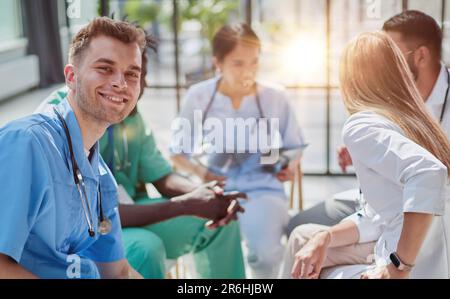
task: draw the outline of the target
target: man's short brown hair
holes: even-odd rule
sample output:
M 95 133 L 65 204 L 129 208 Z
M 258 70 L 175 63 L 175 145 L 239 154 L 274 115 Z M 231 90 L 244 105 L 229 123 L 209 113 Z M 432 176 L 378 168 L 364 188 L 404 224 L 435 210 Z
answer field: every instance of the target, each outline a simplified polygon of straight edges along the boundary
M 133 43 L 138 44 L 142 53 L 144 52 L 147 42 L 144 30 L 128 22 L 114 20 L 107 17 L 97 17 L 79 31 L 72 40 L 69 51 L 69 63 L 74 63 L 79 62 L 79 60 L 82 56 L 84 51 L 88 48 L 92 39 L 98 36 L 105 36 L 114 38 L 126 44 Z
M 383 26 L 383 30 L 388 32 L 390 31 L 399 33 L 407 40 L 413 41 L 419 44 L 415 46 L 423 45 L 427 47 L 431 50 L 436 61 L 440 61 L 442 54 L 443 33 L 441 28 L 434 18 L 420 11 L 412 10 L 408 10 L 394 16 L 385 22 Z

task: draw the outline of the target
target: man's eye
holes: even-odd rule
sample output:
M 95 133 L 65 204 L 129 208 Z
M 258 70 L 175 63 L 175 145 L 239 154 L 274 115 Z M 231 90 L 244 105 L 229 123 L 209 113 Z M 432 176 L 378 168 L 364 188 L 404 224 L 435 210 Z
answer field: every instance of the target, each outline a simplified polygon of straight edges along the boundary
M 97 68 L 99 69 L 106 72 L 112 72 L 112 69 L 109 67 L 101 67 Z
M 139 75 L 136 73 L 129 73 L 128 76 L 135 78 L 139 78 Z

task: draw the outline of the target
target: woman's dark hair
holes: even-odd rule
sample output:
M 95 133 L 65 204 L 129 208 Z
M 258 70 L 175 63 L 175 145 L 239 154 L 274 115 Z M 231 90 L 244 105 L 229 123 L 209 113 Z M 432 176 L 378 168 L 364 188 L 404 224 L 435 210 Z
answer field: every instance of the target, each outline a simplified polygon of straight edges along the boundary
M 249 25 L 245 23 L 236 23 L 223 26 L 215 35 L 213 39 L 212 44 L 213 56 L 221 62 L 228 54 L 234 50 L 238 43 L 241 43 L 247 45 L 256 46 L 260 48 L 261 44 L 259 38 Z

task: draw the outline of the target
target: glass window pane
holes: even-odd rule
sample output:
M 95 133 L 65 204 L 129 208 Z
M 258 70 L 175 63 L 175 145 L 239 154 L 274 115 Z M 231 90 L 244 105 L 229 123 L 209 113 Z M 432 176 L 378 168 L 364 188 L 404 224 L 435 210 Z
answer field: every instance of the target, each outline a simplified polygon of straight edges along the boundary
M 0 3 L 0 43 L 7 42 L 18 38 L 22 36 L 22 30 L 20 8 L 20 0 L 2 0 Z
M 425 1 L 421 0 L 409 0 L 408 3 L 408 9 L 412 9 L 421 11 L 433 17 L 438 23 L 442 23 L 442 0 L 429 0 Z
M 69 19 L 70 28 L 72 35 L 76 34 L 81 27 L 86 24 L 98 15 L 98 6 L 100 1 L 84 0 L 66 0 L 68 6 L 66 12 Z
M 258 2 L 255 7 L 259 12 L 259 18 L 255 20 L 252 25 L 262 40 L 262 53 L 260 78 L 278 82 L 285 85 L 320 86 L 326 84 L 325 49 L 325 0 L 313 1 L 285 0 L 282 6 L 275 0 L 266 0 Z

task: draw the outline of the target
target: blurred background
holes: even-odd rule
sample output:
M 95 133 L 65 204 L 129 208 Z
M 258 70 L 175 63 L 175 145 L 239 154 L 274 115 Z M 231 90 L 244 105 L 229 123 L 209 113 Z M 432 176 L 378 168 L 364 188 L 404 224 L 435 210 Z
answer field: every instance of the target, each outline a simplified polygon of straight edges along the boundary
M 450 14 L 450 1 L 445 0 L 225 0 L 0 0 L 0 127 L 14 119 L 33 112 L 40 102 L 52 91 L 63 84 L 63 67 L 66 62 L 69 42 L 78 29 L 96 16 L 114 14 L 115 19 L 127 16 L 130 21 L 136 21 L 159 39 L 158 54 L 150 53 L 148 81 L 149 86 L 138 105 L 148 124 L 152 128 L 162 151 L 166 154 L 170 136 L 170 122 L 177 115 L 183 95 L 189 85 L 212 75 L 210 40 L 217 29 L 226 23 L 238 21 L 249 22 L 260 37 L 263 43 L 260 78 L 283 84 L 288 90 L 295 107 L 298 118 L 310 146 L 305 153 L 302 170 L 311 178 L 318 178 L 318 185 L 322 177 L 333 178 L 329 192 L 355 186 L 355 179 L 342 174 L 337 163 L 336 149 L 341 143 L 341 128 L 347 116 L 341 103 L 338 87 L 338 67 L 340 54 L 347 42 L 360 32 L 378 30 L 386 19 L 406 9 L 418 9 L 431 15 L 441 24 L 445 33 L 444 63 L 450 60 L 449 29 L 445 21 Z M 322 197 L 321 191 L 316 189 L 315 194 Z

